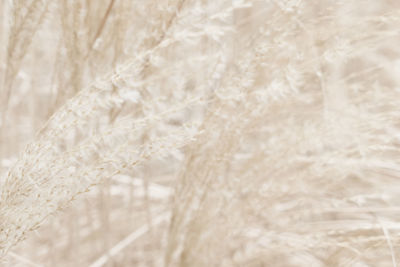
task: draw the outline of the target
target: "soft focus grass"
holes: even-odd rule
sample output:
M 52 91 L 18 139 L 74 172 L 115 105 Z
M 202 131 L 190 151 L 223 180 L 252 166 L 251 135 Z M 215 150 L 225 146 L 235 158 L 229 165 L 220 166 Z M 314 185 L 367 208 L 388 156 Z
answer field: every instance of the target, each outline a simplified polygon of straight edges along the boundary
M 176 0 L 148 1 L 109 0 L 89 1 L 14 0 L 0 2 L 1 20 L 0 163 L 0 249 L 2 266 L 321 266 L 399 266 L 399 243 L 400 185 L 399 178 L 400 52 L 399 47 L 400 5 L 395 1 L 324 1 Z

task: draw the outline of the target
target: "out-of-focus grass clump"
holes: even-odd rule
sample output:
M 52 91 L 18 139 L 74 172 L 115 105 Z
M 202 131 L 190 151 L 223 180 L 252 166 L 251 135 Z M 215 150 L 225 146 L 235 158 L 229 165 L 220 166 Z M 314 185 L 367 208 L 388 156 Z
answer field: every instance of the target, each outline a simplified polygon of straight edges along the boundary
M 400 152 L 400 47 L 400 2 L 387 0 L 357 1 L 245 0 L 164 0 L 158 1 L 92 0 L 15 0 L 0 2 L 0 250 L 1 266 L 283 266 L 398 266 L 400 261 Z

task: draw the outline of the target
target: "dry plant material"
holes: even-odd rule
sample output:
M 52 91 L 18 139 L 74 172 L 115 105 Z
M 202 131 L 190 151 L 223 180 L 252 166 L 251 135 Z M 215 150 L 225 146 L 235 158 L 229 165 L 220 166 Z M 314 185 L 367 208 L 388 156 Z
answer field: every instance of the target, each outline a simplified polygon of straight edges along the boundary
M 1 22 L 0 157 L 0 257 L 2 266 L 263 266 L 398 266 L 400 259 L 399 191 L 400 105 L 400 51 L 397 44 L 400 40 L 400 4 L 395 1 L 364 1 L 240 0 L 163 0 L 159 1 L 91 0 L 61 1 L 29 0 L 0 2 Z

